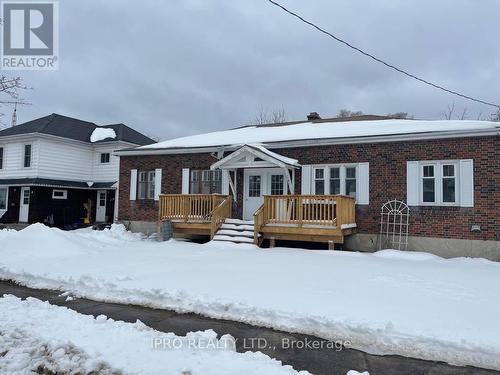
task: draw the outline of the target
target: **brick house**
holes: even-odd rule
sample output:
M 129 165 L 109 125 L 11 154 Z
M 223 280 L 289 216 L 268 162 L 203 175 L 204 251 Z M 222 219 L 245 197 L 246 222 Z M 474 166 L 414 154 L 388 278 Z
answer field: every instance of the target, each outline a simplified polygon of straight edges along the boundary
M 480 256 L 500 260 L 500 170 L 499 123 L 483 121 L 429 121 L 392 119 L 376 116 L 336 119 L 322 119 L 314 113 L 305 121 L 242 127 L 230 130 L 169 140 L 152 145 L 118 151 L 120 161 L 119 206 L 118 219 L 129 224 L 133 230 L 155 231 L 162 199 L 169 199 L 159 216 L 185 222 L 177 224 L 179 232 L 196 234 L 195 225 L 200 230 L 198 234 L 214 235 L 214 230 L 220 230 L 222 221 L 210 216 L 202 204 L 209 204 L 215 215 L 221 215 L 222 202 L 201 203 L 195 200 L 213 193 L 232 198 L 225 215 L 242 221 L 226 221 L 224 239 L 230 239 L 238 224 L 249 225 L 256 222 L 260 229 L 255 230 L 255 242 L 268 238 L 343 243 L 346 249 L 373 251 L 379 248 L 381 205 L 394 199 L 406 202 L 410 209 L 408 249 L 430 251 L 442 256 Z M 201 206 L 195 221 L 196 212 L 173 213 L 174 205 L 190 196 L 189 211 Z M 212 220 L 212 232 L 200 225 L 203 220 Z

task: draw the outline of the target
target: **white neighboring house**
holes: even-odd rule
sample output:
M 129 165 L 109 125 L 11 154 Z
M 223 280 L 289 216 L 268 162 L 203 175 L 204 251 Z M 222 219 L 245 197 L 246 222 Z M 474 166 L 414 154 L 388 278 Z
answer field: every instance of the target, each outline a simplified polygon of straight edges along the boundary
M 100 222 L 105 223 L 114 221 L 117 199 L 117 186 L 119 175 L 119 157 L 112 154 L 115 150 L 154 143 L 153 140 L 123 124 L 100 126 L 93 123 L 56 114 L 46 116 L 0 131 L 0 223 L 25 223 L 42 222 L 60 227 L 74 227 L 85 223 Z

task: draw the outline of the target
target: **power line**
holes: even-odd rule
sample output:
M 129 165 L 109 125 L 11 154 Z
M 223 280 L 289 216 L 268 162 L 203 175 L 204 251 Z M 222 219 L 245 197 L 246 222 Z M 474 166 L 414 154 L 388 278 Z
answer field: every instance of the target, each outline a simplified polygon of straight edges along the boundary
M 500 105 L 492 103 L 466 95 L 431 82 L 406 71 L 383 60 L 361 49 L 338 37 L 318 26 L 312 22 L 305 19 L 301 16 L 278 3 L 272 0 L 267 0 L 267 1 L 312 27 L 341 43 L 363 55 L 370 58 L 383 65 L 409 77 L 428 85 L 438 89 L 463 98 L 479 103 L 500 109 Z

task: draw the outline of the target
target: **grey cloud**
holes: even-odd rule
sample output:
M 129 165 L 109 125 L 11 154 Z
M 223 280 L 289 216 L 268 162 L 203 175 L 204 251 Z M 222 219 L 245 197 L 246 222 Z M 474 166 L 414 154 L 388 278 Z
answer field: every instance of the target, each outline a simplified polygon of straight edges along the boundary
M 148 134 L 163 139 L 238 126 L 253 119 L 259 107 L 271 108 L 284 106 L 290 119 L 301 119 L 310 111 L 318 111 L 324 116 L 333 115 L 341 108 L 360 109 L 368 113 L 384 114 L 389 112 L 406 111 L 420 118 L 439 118 L 447 104 L 454 102 L 458 108 L 466 107 L 473 118 L 480 112 L 486 115 L 493 110 L 429 88 L 374 63 L 304 25 L 264 1 L 181 1 L 67 0 L 60 2 L 60 70 L 55 72 L 27 72 L 21 74 L 35 90 L 24 95 L 34 106 L 20 108 L 20 121 L 56 112 L 100 123 L 124 122 Z M 306 2 L 297 0 L 283 0 L 284 4 L 351 42 L 416 74 L 471 95 L 498 102 L 500 52 L 496 47 L 500 25 L 500 6 L 498 1 L 446 0 L 397 1 L 387 0 L 355 1 L 351 0 Z

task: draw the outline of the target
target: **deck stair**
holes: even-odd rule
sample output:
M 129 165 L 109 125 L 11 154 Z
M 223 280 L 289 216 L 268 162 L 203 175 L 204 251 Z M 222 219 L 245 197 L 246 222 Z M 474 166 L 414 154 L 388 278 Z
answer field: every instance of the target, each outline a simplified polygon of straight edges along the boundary
M 254 222 L 236 219 L 227 218 L 216 233 L 212 241 L 220 241 L 238 243 L 250 243 L 250 244 L 254 242 Z

